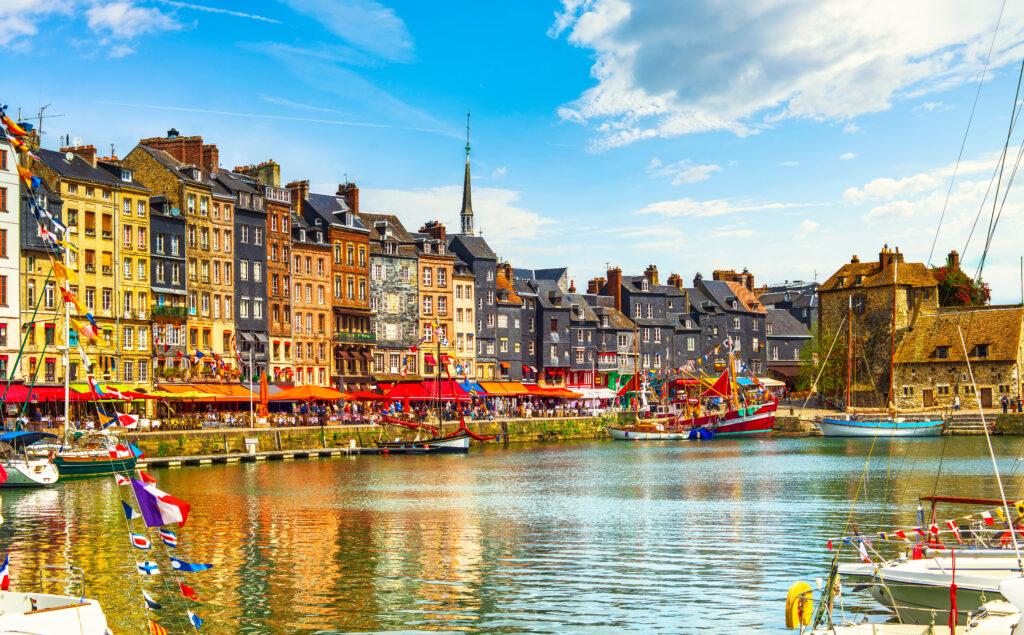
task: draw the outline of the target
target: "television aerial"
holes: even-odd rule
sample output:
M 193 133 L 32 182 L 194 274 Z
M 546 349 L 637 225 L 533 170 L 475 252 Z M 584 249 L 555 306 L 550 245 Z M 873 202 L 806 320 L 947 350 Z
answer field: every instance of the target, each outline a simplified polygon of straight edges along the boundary
M 81 137 L 76 136 L 72 141 L 74 146 L 77 147 L 82 145 L 83 141 Z

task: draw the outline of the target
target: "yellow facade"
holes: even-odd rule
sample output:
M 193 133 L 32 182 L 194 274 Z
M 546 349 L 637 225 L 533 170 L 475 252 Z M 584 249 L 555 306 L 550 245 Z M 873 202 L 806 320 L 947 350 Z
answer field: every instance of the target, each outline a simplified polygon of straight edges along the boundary
M 119 357 L 116 375 L 119 381 L 132 387 L 145 388 L 151 381 L 152 372 L 150 267 L 149 256 L 150 250 L 149 191 L 141 187 L 134 187 L 126 183 L 118 188 L 114 223 L 116 272 L 115 277 L 115 318 Z M 130 178 L 129 172 L 121 180 Z
M 213 326 L 213 341 L 211 345 L 214 351 L 221 355 L 226 363 L 233 367 L 237 365 L 233 351 L 235 334 L 233 310 L 233 272 L 234 242 L 238 237 L 233 235 L 234 197 L 227 195 L 219 195 L 215 190 L 212 201 L 212 216 L 210 220 L 212 243 L 208 253 L 213 276 L 212 282 Z
M 454 355 L 462 365 L 467 377 L 472 378 L 476 377 L 475 350 L 475 331 L 474 276 L 468 272 L 461 272 L 457 270 L 453 277 L 453 307 L 454 313 L 453 328 L 454 338 L 453 342 L 455 349 Z

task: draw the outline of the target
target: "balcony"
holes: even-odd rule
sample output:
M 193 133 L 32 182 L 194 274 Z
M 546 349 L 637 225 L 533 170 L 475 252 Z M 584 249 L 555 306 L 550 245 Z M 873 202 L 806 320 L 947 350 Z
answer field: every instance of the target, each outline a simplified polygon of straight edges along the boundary
M 364 344 L 376 344 L 376 338 L 373 333 L 343 332 L 336 332 L 333 337 L 333 341 L 337 343 Z
M 155 304 L 152 308 L 152 317 L 162 317 L 185 318 L 185 307 L 181 306 L 173 306 L 165 305 L 161 306 Z

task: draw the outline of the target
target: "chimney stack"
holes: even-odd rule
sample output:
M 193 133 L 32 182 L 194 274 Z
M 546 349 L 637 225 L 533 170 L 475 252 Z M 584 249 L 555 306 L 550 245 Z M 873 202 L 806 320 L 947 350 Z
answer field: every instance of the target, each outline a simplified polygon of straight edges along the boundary
M 289 183 L 285 186 L 291 193 L 292 210 L 297 213 L 301 213 L 301 202 L 308 199 L 309 189 L 309 180 L 295 181 Z
M 71 152 L 81 157 L 93 167 L 96 167 L 97 152 L 94 146 L 90 144 L 86 146 L 74 146 L 64 147 L 59 150 L 63 153 Z
M 587 293 L 592 295 L 596 295 L 600 293 L 601 288 L 604 287 L 605 283 L 606 282 L 604 278 L 595 278 L 588 281 L 588 286 Z
M 694 277 L 693 280 L 693 284 L 696 288 L 703 279 L 701 272 L 697 272 Z
M 614 267 L 607 270 L 607 283 L 608 295 L 613 297 L 616 310 L 621 311 L 622 307 L 621 300 L 621 292 L 622 276 L 620 268 Z
M 359 188 L 353 183 L 348 182 L 339 185 L 337 195 L 344 197 L 351 211 L 357 215 L 359 214 Z
M 644 275 L 647 279 L 651 285 L 659 285 L 658 272 L 656 265 L 650 264 L 644 272 Z
M 951 270 L 960 269 L 960 258 L 958 253 L 956 250 L 952 250 L 949 254 L 947 260 L 947 267 Z
M 437 240 L 446 243 L 446 230 L 443 224 L 438 221 L 429 221 L 420 228 L 420 233 L 425 233 Z
M 860 261 L 858 255 L 854 254 L 851 258 L 850 262 L 851 264 L 855 264 L 860 263 Z
M 194 165 L 209 171 L 213 171 L 219 168 L 219 151 L 215 145 L 204 145 L 202 137 L 198 136 L 183 137 L 179 135 L 178 131 L 173 128 L 167 132 L 167 136 L 150 138 L 140 140 L 139 144 L 155 149 L 165 151 L 180 162 L 189 165 Z
M 672 273 L 667 280 L 668 284 L 677 288 L 681 290 L 683 282 L 681 276 L 675 273 Z

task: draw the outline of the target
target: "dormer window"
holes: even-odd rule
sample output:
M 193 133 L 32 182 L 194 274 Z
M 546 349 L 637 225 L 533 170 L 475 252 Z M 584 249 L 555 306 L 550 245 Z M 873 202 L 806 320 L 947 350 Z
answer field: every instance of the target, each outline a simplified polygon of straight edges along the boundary
M 316 241 L 319 242 L 323 242 L 323 233 L 321 232 L 317 232 L 316 235 Z
M 737 309 L 738 305 L 738 304 L 736 300 L 732 300 L 731 303 L 731 308 L 733 309 Z
M 300 229 L 300 242 L 305 242 L 306 240 L 306 232 L 304 229 Z
M 855 283 L 859 285 L 860 284 L 862 284 L 863 280 L 863 275 L 857 275 L 855 279 Z
M 989 355 L 989 344 L 977 344 L 974 348 L 972 356 L 979 358 L 987 358 Z
M 192 179 L 198 181 L 201 179 L 201 174 L 200 170 L 193 170 L 192 173 Z
M 121 168 L 121 180 L 124 182 L 131 183 L 133 176 L 133 171 L 132 170 Z
M 784 301 L 788 302 L 791 301 L 791 297 L 790 294 L 786 293 L 784 297 Z
M 641 283 L 641 290 L 645 292 L 649 290 L 649 284 L 648 282 L 645 278 Z
M 395 243 L 391 242 L 385 242 L 383 246 L 385 254 L 395 254 Z
M 445 252 L 445 246 L 443 243 L 439 243 L 438 246 L 438 253 L 443 255 Z
M 609 318 L 606 314 L 602 316 L 602 321 L 601 325 L 605 328 L 609 327 Z
M 949 359 L 949 346 L 937 346 L 935 350 L 935 359 Z
M 431 253 L 431 247 L 430 243 L 424 241 L 423 246 L 423 251 L 426 255 L 427 254 Z
M 321 226 L 322 224 L 322 219 L 318 218 L 316 219 L 315 220 L 315 225 L 317 226 Z
M 838 285 L 841 286 L 845 285 L 845 277 L 841 276 L 838 279 Z

